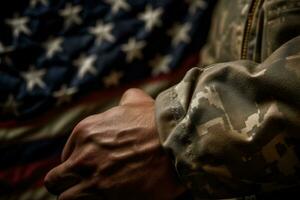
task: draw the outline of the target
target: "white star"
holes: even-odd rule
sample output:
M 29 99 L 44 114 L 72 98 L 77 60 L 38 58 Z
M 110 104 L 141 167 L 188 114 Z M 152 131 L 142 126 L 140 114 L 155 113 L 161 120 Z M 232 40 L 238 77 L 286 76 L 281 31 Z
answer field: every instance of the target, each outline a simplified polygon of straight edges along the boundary
M 153 9 L 151 5 L 148 5 L 146 8 L 145 12 L 139 15 L 139 19 L 144 21 L 146 25 L 145 26 L 147 31 L 151 31 L 155 26 L 160 26 L 162 23 L 160 19 L 161 16 L 163 12 L 162 8 L 158 8 L 154 10 Z
M 191 25 L 188 23 L 184 23 L 186 24 L 175 24 L 168 33 L 172 38 L 172 45 L 176 46 L 182 42 L 186 43 L 190 42 L 190 36 L 188 34 L 191 28 Z
M 75 59 L 74 65 L 78 67 L 79 69 L 78 75 L 81 79 L 88 73 L 94 75 L 98 74 L 97 73 L 97 70 L 94 65 L 95 60 L 96 62 L 96 57 L 97 56 L 93 55 L 88 56 L 82 55 L 76 60 Z
M 3 44 L 0 42 L 0 53 L 4 53 L 5 52 L 5 48 Z
M 9 55 L 2 55 L 4 56 L 0 56 L 0 64 L 4 64 L 6 63 L 7 65 L 11 65 L 12 63 L 11 59 L 7 56 Z M 4 46 L 0 41 L 0 54 L 5 53 L 11 52 L 13 49 L 12 47 L 8 47 Z
M 30 0 L 30 5 L 33 9 L 34 6 L 35 8 L 38 3 L 39 3 L 43 5 L 43 6 L 47 6 L 49 4 L 48 0 Z
M 57 52 L 61 52 L 63 50 L 61 46 L 63 42 L 63 38 L 61 37 L 57 37 L 59 38 L 52 38 L 48 40 L 48 41 L 43 44 L 45 45 L 43 45 L 46 50 L 46 57 L 48 58 L 52 58 Z
M 113 86 L 117 86 L 118 85 L 121 78 L 122 78 L 123 74 L 122 72 L 113 70 L 109 75 L 103 78 L 104 85 L 107 87 Z
M 1 43 L 3 42 L 0 42 L 0 53 L 3 53 L 5 48 L 4 49 L 4 45 Z
M 8 53 L 13 51 L 13 47 L 11 46 L 4 46 L 0 41 L 0 54 L 4 53 Z M 12 63 L 12 62 L 9 56 L 8 55 L 4 55 L 0 57 L 0 65 L 1 63 L 4 64 L 11 65 Z
M 0 106 L 1 108 L 2 106 L 3 112 L 4 114 L 9 113 L 9 114 L 13 114 L 17 116 L 19 115 L 18 108 L 18 107 L 20 104 L 21 103 L 17 103 L 13 95 L 9 95 L 8 98 L 4 104 Z
M 143 57 L 143 55 L 141 51 L 146 45 L 147 44 L 143 41 L 136 41 L 136 39 L 132 38 L 130 38 L 127 44 L 122 45 L 121 49 L 126 53 L 126 59 L 128 63 L 133 61 L 135 58 L 140 59 L 144 58 Z
M 196 14 L 194 13 L 196 12 L 198 8 L 203 9 L 203 10 L 207 8 L 208 5 L 206 4 L 208 3 L 203 0 L 185 0 L 190 4 L 189 8 L 189 12 L 192 14 Z
M 77 92 L 77 88 L 76 87 L 72 87 L 68 88 L 66 85 L 62 85 L 61 89 L 57 91 L 54 92 L 53 95 L 58 101 L 57 100 L 57 105 L 60 105 L 67 102 L 70 102 L 73 95 Z
M 5 20 L 6 22 L 12 29 L 14 37 L 20 37 L 18 36 L 22 33 L 29 35 L 31 34 L 31 32 L 27 26 L 25 25 L 29 22 L 29 18 L 27 17 L 18 17 L 18 15 L 17 14 L 14 18 Z
M 98 21 L 95 27 L 90 28 L 89 31 L 91 34 L 95 35 L 96 39 L 96 42 L 98 45 L 102 43 L 102 41 L 114 42 L 115 40 L 115 39 L 111 32 L 113 28 L 113 24 L 109 23 L 107 24 L 103 24 L 103 22 L 99 21 Z
M 0 54 L 5 52 L 5 48 L 3 44 L 0 42 Z M 2 58 L 0 56 L 0 65 L 2 62 Z
M 170 70 L 169 66 L 172 60 L 172 57 L 169 55 L 164 56 L 158 55 L 150 62 L 150 66 L 154 69 L 152 71 L 152 75 L 156 76 L 162 73 L 168 73 Z
M 78 25 L 82 23 L 82 19 L 80 18 L 79 14 L 82 10 L 82 7 L 80 5 L 76 5 L 72 6 L 69 2 L 64 9 L 59 11 L 59 14 L 65 19 L 64 24 L 65 28 L 69 28 L 72 24 L 76 24 Z
M 3 43 L 0 42 L 0 53 L 8 53 L 13 51 L 13 47 L 11 46 L 4 46 Z
M 45 69 L 36 70 L 33 66 L 31 66 L 28 72 L 23 73 L 21 74 L 22 76 L 26 81 L 27 85 L 27 89 L 28 91 L 32 91 L 33 90 L 35 86 L 37 86 L 41 88 L 43 88 L 45 87 L 45 83 L 43 82 L 42 78 L 46 73 Z
M 130 10 L 130 7 L 128 3 L 127 4 L 125 0 L 106 0 L 106 2 L 110 4 L 112 7 L 112 11 L 114 14 L 118 12 L 122 9 L 126 11 Z

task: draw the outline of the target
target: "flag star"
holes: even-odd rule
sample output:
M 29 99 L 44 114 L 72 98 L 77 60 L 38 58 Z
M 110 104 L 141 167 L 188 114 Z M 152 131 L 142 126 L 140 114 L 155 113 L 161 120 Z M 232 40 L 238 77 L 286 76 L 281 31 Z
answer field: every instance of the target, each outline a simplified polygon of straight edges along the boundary
M 145 12 L 139 15 L 139 19 L 144 21 L 145 23 L 145 27 L 147 31 L 151 31 L 155 26 L 160 26 L 162 23 L 160 19 L 160 18 L 163 13 L 163 12 L 162 8 L 153 9 L 151 5 L 148 5 L 146 8 Z
M 62 85 L 62 86 L 59 90 L 54 92 L 53 95 L 56 99 L 57 97 L 57 105 L 62 105 L 60 104 L 66 103 L 71 101 L 73 95 L 77 92 L 77 88 L 76 87 L 72 87 L 68 88 L 66 85 Z
M 19 17 L 17 14 L 14 18 L 6 20 L 6 24 L 8 24 L 12 29 L 14 37 L 20 37 L 18 36 L 22 33 L 29 35 L 31 34 L 31 32 L 29 28 L 28 28 L 26 24 L 29 22 L 29 18 L 27 17 Z
M 0 42 L 0 54 L 4 52 L 5 52 L 5 48 L 3 44 Z M 1 56 L 0 58 L 0 64 L 3 62 Z
M 0 53 L 4 53 L 5 52 L 5 48 L 3 44 L 0 42 Z
M 4 46 L 3 43 L 0 42 L 0 53 L 5 53 L 12 52 L 14 48 L 12 47 L 14 46 Z
M 105 87 L 116 86 L 118 85 L 120 80 L 123 76 L 123 73 L 121 71 L 117 71 L 113 70 L 109 75 L 103 78 L 103 80 Z
M 81 79 L 87 74 L 95 75 L 97 74 L 97 70 L 94 65 L 94 64 L 96 60 L 96 56 L 94 55 L 87 56 L 85 55 L 81 55 L 76 61 L 75 59 L 74 65 L 78 67 L 79 68 L 78 75 Z
M 187 0 L 187 3 L 189 3 L 189 12 L 192 14 L 196 14 L 194 13 L 198 10 L 196 9 L 203 9 L 203 10 L 207 8 L 208 4 L 203 0 Z
M 100 21 L 98 21 L 95 27 L 93 27 L 89 29 L 89 33 L 95 35 L 96 39 L 96 42 L 99 46 L 102 42 L 103 41 L 114 42 L 115 40 L 115 39 L 111 32 L 113 28 L 113 24 L 112 23 L 104 24 Z
M 61 37 L 57 37 L 59 38 L 52 38 L 45 42 L 44 45 L 43 45 L 46 50 L 46 57 L 48 58 L 52 58 L 57 52 L 61 52 L 63 50 L 61 46 L 63 42 L 63 38 Z
M 128 63 L 132 62 L 133 60 L 137 58 L 138 59 L 142 59 L 143 57 L 142 50 L 146 45 L 147 44 L 143 41 L 137 41 L 136 39 L 132 38 L 130 38 L 127 44 L 122 45 L 121 49 L 126 53 L 126 59 Z
M 6 114 L 6 113 L 13 114 L 16 116 L 18 116 L 19 115 L 18 108 L 20 104 L 21 103 L 17 103 L 13 95 L 9 95 L 7 100 L 6 101 L 3 105 L 1 105 L 3 113 Z
M 35 86 L 37 86 L 41 88 L 45 88 L 46 85 L 45 84 L 42 79 L 42 78 L 46 73 L 45 69 L 36 70 L 33 66 L 31 66 L 28 72 L 23 73 L 21 74 L 22 76 L 25 80 L 27 84 L 27 89 L 28 91 L 32 91 L 33 90 Z
M 172 45 L 176 46 L 182 42 L 187 43 L 191 41 L 190 37 L 188 33 L 191 29 L 191 25 L 188 23 L 184 23 L 186 24 L 175 24 L 168 33 L 172 38 Z
M 33 9 L 34 6 L 35 8 L 38 3 L 39 3 L 45 6 L 47 6 L 49 4 L 48 0 L 30 0 L 30 5 Z
M 0 54 L 4 53 L 8 53 L 13 51 L 13 47 L 11 46 L 4 46 L 0 41 Z M 12 62 L 9 56 L 8 55 L 4 55 L 0 57 L 0 64 L 4 64 L 11 65 L 12 63 Z
M 112 6 L 112 11 L 114 14 L 118 12 L 122 9 L 126 11 L 130 10 L 130 7 L 128 3 L 124 0 L 106 0 L 106 2 Z
M 76 24 L 78 25 L 82 23 L 82 19 L 80 18 L 79 14 L 82 10 L 82 7 L 79 5 L 74 5 L 74 6 L 69 3 L 67 3 L 65 8 L 64 9 L 59 11 L 60 17 L 61 15 L 64 19 L 65 20 L 64 23 L 65 28 L 69 28 L 72 24 Z
M 153 68 L 152 73 L 153 76 L 156 76 L 162 73 L 168 73 L 170 70 L 170 64 L 172 60 L 172 57 L 169 55 L 164 56 L 158 55 L 150 62 L 150 66 Z

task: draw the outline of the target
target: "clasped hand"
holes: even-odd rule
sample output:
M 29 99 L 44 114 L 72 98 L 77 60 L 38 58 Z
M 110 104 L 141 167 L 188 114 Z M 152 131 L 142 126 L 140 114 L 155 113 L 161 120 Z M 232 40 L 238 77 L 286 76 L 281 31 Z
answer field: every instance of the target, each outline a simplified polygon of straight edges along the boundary
M 154 100 L 141 90 L 135 89 L 131 89 L 124 93 L 119 105 L 103 113 L 91 116 L 83 120 L 75 127 L 64 148 L 62 155 L 62 163 L 58 166 L 49 172 L 45 178 L 45 185 L 50 192 L 58 196 L 58 200 L 93 199 L 154 199 L 163 200 L 174 199 L 184 191 L 183 187 L 179 185 L 171 162 L 162 149 L 159 140 L 154 118 Z

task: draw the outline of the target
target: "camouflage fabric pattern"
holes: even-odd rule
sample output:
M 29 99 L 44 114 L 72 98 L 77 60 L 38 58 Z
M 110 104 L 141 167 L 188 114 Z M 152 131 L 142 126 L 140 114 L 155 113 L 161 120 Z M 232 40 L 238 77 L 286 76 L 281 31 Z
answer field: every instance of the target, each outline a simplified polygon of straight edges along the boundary
M 216 9 L 216 17 L 223 16 L 220 21 L 214 20 L 210 40 L 206 47 L 203 59 L 206 64 L 217 63 L 204 67 L 192 68 L 180 83 L 160 94 L 156 100 L 156 118 L 161 141 L 164 147 L 174 159 L 175 166 L 179 176 L 193 192 L 196 199 L 211 198 L 230 198 L 251 195 L 258 195 L 271 194 L 278 191 L 284 191 L 300 187 L 300 66 L 300 35 L 299 29 L 300 23 L 300 1 L 235 1 L 223 0 Z M 235 15 L 244 8 L 247 2 L 251 10 L 253 26 L 247 26 L 249 10 L 242 10 L 239 18 Z M 242 26 L 240 33 L 236 32 L 238 26 Z M 271 17 L 275 12 L 278 17 Z M 243 60 L 243 53 L 247 60 Z M 241 24 L 236 26 L 231 24 Z
M 291 39 L 299 35 L 300 35 L 300 0 L 295 0 L 220 0 L 215 10 L 210 35 L 209 41 L 202 54 L 202 58 L 205 65 L 223 62 L 227 62 L 242 59 L 246 59 L 261 62 L 263 61 L 282 45 Z

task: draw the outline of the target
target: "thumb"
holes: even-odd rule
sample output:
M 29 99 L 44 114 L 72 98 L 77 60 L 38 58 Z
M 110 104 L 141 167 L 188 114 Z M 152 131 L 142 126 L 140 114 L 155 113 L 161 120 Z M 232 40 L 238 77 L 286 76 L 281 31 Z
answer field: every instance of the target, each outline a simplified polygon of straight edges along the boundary
M 154 101 L 154 99 L 142 90 L 140 89 L 135 88 L 131 88 L 124 92 L 124 93 L 121 98 L 119 105 L 137 104 L 142 103 L 153 103 Z

